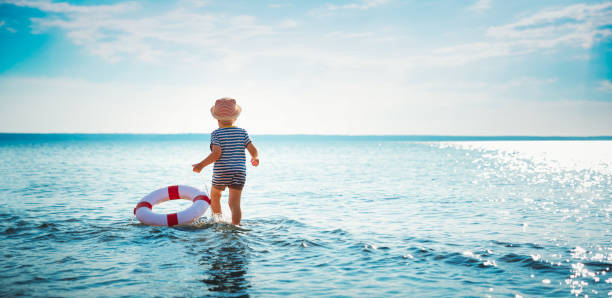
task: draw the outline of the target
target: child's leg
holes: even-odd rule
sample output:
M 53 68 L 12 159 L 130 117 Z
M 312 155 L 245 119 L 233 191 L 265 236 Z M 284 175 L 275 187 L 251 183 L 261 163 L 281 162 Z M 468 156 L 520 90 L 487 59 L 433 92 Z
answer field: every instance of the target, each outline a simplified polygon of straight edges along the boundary
M 228 202 L 230 209 L 232 213 L 232 224 L 237 225 L 239 225 L 241 220 L 241 213 L 240 202 L 242 189 L 236 189 L 230 188 L 229 191 L 229 198 Z
M 222 211 L 220 204 L 220 199 L 223 191 L 213 186 L 211 188 L 211 206 L 210 206 L 213 213 L 213 214 L 217 213 L 221 215 Z

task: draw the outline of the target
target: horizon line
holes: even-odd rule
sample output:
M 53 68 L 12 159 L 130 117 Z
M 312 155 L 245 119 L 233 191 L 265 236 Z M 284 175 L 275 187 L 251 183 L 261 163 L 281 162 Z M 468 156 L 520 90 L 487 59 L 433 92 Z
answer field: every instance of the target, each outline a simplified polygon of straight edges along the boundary
M 584 136 L 574 135 L 513 135 L 480 135 L 444 134 L 315 134 L 299 133 L 297 134 L 250 134 L 254 136 L 273 137 L 341 137 L 358 138 L 362 137 L 371 138 L 381 137 L 398 138 L 410 138 L 414 139 L 421 138 L 446 139 L 471 139 L 484 140 L 488 139 L 493 140 L 539 140 L 612 140 L 612 135 L 588 135 Z M 120 133 L 108 132 L 32 132 L 0 132 L 0 136 L 59 136 L 178 136 L 201 135 L 210 135 L 210 133 L 137 133 L 124 132 Z

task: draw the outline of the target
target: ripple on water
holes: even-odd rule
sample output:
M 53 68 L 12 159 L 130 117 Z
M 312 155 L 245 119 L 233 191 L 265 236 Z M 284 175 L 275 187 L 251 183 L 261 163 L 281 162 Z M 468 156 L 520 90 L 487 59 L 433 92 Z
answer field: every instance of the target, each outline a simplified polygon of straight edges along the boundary
M 568 266 L 565 264 L 556 264 L 552 262 L 543 260 L 541 258 L 531 255 L 521 255 L 513 253 L 509 253 L 499 258 L 498 260 L 508 263 L 517 263 L 518 265 L 539 271 L 549 273 L 555 273 L 559 274 L 564 275 L 568 272 Z

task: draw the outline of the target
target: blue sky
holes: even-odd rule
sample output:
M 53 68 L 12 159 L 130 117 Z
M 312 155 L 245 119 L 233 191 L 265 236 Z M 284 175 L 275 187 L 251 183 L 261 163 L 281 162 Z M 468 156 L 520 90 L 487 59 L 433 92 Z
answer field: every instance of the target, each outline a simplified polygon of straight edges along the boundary
M 234 96 L 244 110 L 238 124 L 252 133 L 502 135 L 612 135 L 612 1 L 506 1 L 486 0 L 452 1 L 354 0 L 340 1 L 127 1 L 70 1 L 0 0 L 0 132 L 79 132 L 186 133 L 208 132 L 216 127 L 208 111 L 216 98 Z

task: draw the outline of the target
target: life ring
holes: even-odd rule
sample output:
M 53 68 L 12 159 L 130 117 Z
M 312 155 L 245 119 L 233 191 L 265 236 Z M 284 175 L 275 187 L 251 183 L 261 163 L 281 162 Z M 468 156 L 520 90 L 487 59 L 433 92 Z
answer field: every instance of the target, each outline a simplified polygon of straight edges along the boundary
M 191 223 L 204 214 L 206 210 L 210 205 L 210 199 L 207 195 L 196 188 L 184 185 L 173 185 L 156 190 L 141 199 L 134 209 L 134 213 L 140 222 L 144 224 L 158 226 L 173 226 L 178 224 L 182 225 Z M 153 213 L 152 207 L 160 203 L 178 199 L 186 199 L 194 202 L 190 207 L 177 213 L 165 214 Z

